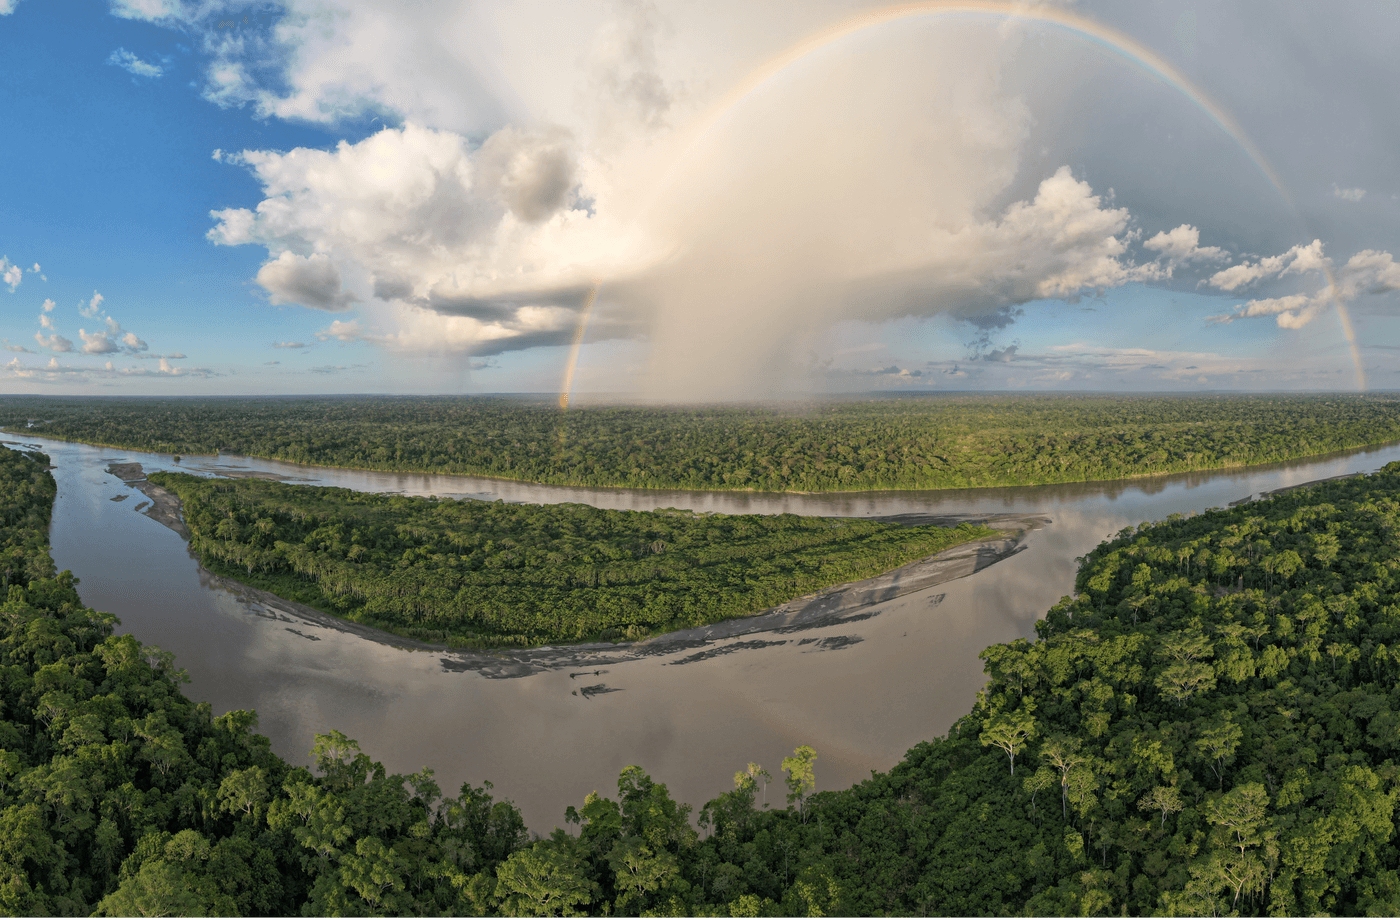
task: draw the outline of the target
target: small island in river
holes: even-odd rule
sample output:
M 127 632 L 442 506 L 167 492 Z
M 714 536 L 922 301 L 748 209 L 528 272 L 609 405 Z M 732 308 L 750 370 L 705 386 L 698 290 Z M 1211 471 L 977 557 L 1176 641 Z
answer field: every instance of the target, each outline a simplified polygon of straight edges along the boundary
M 980 570 L 1020 549 L 1022 533 L 1049 522 L 1038 515 L 943 516 L 920 521 L 602 510 L 575 504 L 539 506 L 380 495 L 249 479 L 207 479 L 172 472 L 142 478 L 140 464 L 114 464 L 108 469 L 152 500 L 144 513 L 187 538 L 193 552 L 212 573 L 267 605 L 320 619 L 331 613 L 342 628 L 393 633 L 393 644 L 464 648 L 527 647 L 584 643 L 705 640 L 825 620 Z

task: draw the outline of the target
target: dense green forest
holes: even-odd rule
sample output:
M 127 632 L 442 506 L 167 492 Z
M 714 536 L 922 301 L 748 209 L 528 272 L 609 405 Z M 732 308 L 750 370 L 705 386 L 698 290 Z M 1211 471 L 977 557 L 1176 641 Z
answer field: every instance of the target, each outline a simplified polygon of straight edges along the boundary
M 1093 394 L 925 394 L 768 406 L 655 407 L 582 405 L 564 412 L 542 399 L 491 397 L 336 397 L 184 399 L 0 397 L 0 426 L 67 440 L 165 453 L 210 454 L 217 451 L 328 466 L 480 475 L 554 484 L 707 490 L 828 491 L 961 488 L 1089 481 L 1275 462 L 1400 440 L 1400 397 L 1386 394 L 1172 396 Z
M 636 766 L 624 770 L 616 786 L 565 811 L 563 828 L 530 840 L 514 809 L 473 785 L 445 800 L 427 773 L 391 777 L 335 731 L 317 738 L 314 771 L 290 766 L 270 752 L 248 712 L 218 716 L 183 697 L 170 656 L 113 632 L 112 619 L 82 607 L 69 574 L 54 575 L 43 535 L 54 488 L 39 458 L 0 454 L 7 596 L 0 613 L 0 909 L 11 914 L 301 913 L 691 914 L 705 916 L 876 914 L 1400 914 L 1400 842 L 1395 823 L 1400 784 L 1400 463 L 1371 476 L 1322 484 L 1263 501 L 1125 530 L 1084 558 L 1075 589 L 1038 624 L 1039 641 L 992 646 L 983 653 L 989 680 L 975 707 L 944 736 L 918 745 L 888 772 L 845 790 L 812 793 L 819 754 L 801 747 L 775 771 L 737 764 L 736 786 L 694 812 Z
M 858 519 L 603 510 L 580 504 L 528 505 L 385 495 L 247 479 L 210 479 L 177 473 L 152 473 L 149 479 L 179 495 L 194 553 L 213 570 L 336 615 L 426 641 L 492 646 L 637 638 L 753 613 L 837 584 L 872 577 L 962 542 L 995 534 L 984 527 L 915 527 Z

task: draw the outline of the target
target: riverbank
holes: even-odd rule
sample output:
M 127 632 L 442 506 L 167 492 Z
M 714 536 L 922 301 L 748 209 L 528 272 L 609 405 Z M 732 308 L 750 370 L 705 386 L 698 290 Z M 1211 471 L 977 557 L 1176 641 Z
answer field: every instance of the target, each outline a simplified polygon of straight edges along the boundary
M 601 668 L 615 663 L 696 649 L 727 639 L 759 633 L 788 634 L 831 626 L 872 616 L 866 608 L 972 574 L 1022 551 L 1024 534 L 1050 524 L 1050 518 L 1035 514 L 907 514 L 875 519 L 908 526 L 929 525 L 952 527 L 965 523 L 993 529 L 996 536 L 955 545 L 931 556 L 864 580 L 837 585 L 743 617 L 665 634 L 630 643 L 591 643 L 489 651 L 468 651 L 442 644 L 422 642 L 351 621 L 201 568 L 201 581 L 237 594 L 267 617 L 292 623 L 300 621 L 397 648 L 441 654 L 445 670 L 472 671 L 493 678 L 521 677 L 547 670 Z M 189 540 L 177 496 L 146 479 L 140 463 L 111 463 L 108 470 L 151 500 L 140 512 Z M 707 654 L 700 652 L 684 661 L 702 660 Z

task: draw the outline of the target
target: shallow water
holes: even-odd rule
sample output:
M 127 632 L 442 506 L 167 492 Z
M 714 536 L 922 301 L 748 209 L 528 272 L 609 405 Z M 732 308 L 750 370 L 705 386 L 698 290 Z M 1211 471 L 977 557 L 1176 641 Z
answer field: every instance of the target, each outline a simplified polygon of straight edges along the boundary
M 613 795 L 618 772 L 639 763 L 678 798 L 698 806 L 731 786 L 734 772 L 755 760 L 779 777 L 778 762 L 800 743 L 816 747 L 818 788 L 841 788 L 891 766 L 916 742 L 941 734 L 970 707 L 984 680 L 978 653 L 989 644 L 1034 636 L 1034 621 L 1072 588 L 1076 559 L 1125 526 L 1226 504 L 1254 493 L 1346 473 L 1371 471 L 1400 458 L 1400 445 L 1267 468 L 1095 484 L 950 492 L 823 495 L 664 492 L 562 488 L 461 477 L 332 470 L 235 457 L 188 458 L 176 466 L 171 457 L 7 435 L 8 442 L 33 445 L 51 455 L 59 488 L 51 536 L 55 561 L 78 576 L 84 602 L 119 616 L 122 630 L 173 652 L 192 677 L 188 695 L 211 702 L 216 712 L 254 708 L 276 751 L 290 760 L 306 763 L 314 734 L 338 727 L 391 770 L 408 773 L 430 765 L 445 790 L 486 780 L 519 805 L 531 829 L 543 833 L 562 821 L 564 809 L 595 789 Z M 809 629 L 751 634 L 639 658 L 502 679 L 458 666 L 442 653 L 405 650 L 281 614 L 210 584 L 178 536 L 135 510 L 146 499 L 105 471 L 113 460 L 207 474 L 244 470 L 275 473 L 299 482 L 374 491 L 543 503 L 573 501 L 614 508 L 873 516 L 903 513 L 1045 513 L 1054 523 L 1027 536 L 1025 551 L 974 575 L 868 608 L 839 622 Z M 768 793 L 781 802 L 780 784 Z

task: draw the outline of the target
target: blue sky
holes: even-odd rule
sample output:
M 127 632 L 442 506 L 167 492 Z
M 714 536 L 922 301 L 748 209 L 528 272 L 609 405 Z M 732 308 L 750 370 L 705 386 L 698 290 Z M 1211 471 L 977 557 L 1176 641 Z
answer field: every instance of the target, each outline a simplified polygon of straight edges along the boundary
M 0 74 L 5 91 L 0 222 L 0 388 L 14 393 L 556 392 L 581 333 L 574 391 L 691 400 L 885 389 L 1391 389 L 1400 377 L 1397 318 L 1400 124 L 1392 98 L 1400 68 L 1386 40 L 1400 24 L 1394 4 L 1352 4 L 1338 12 L 1302 4 L 1047 4 L 1020 18 L 997 6 L 927 7 L 926 15 L 881 19 L 881 5 L 824 0 L 798 3 L 450 3 L 431 0 L 399 10 L 366 1 L 0 0 Z M 1238 137 L 1211 118 L 1201 99 L 1235 121 Z M 865 14 L 867 26 L 832 30 Z

